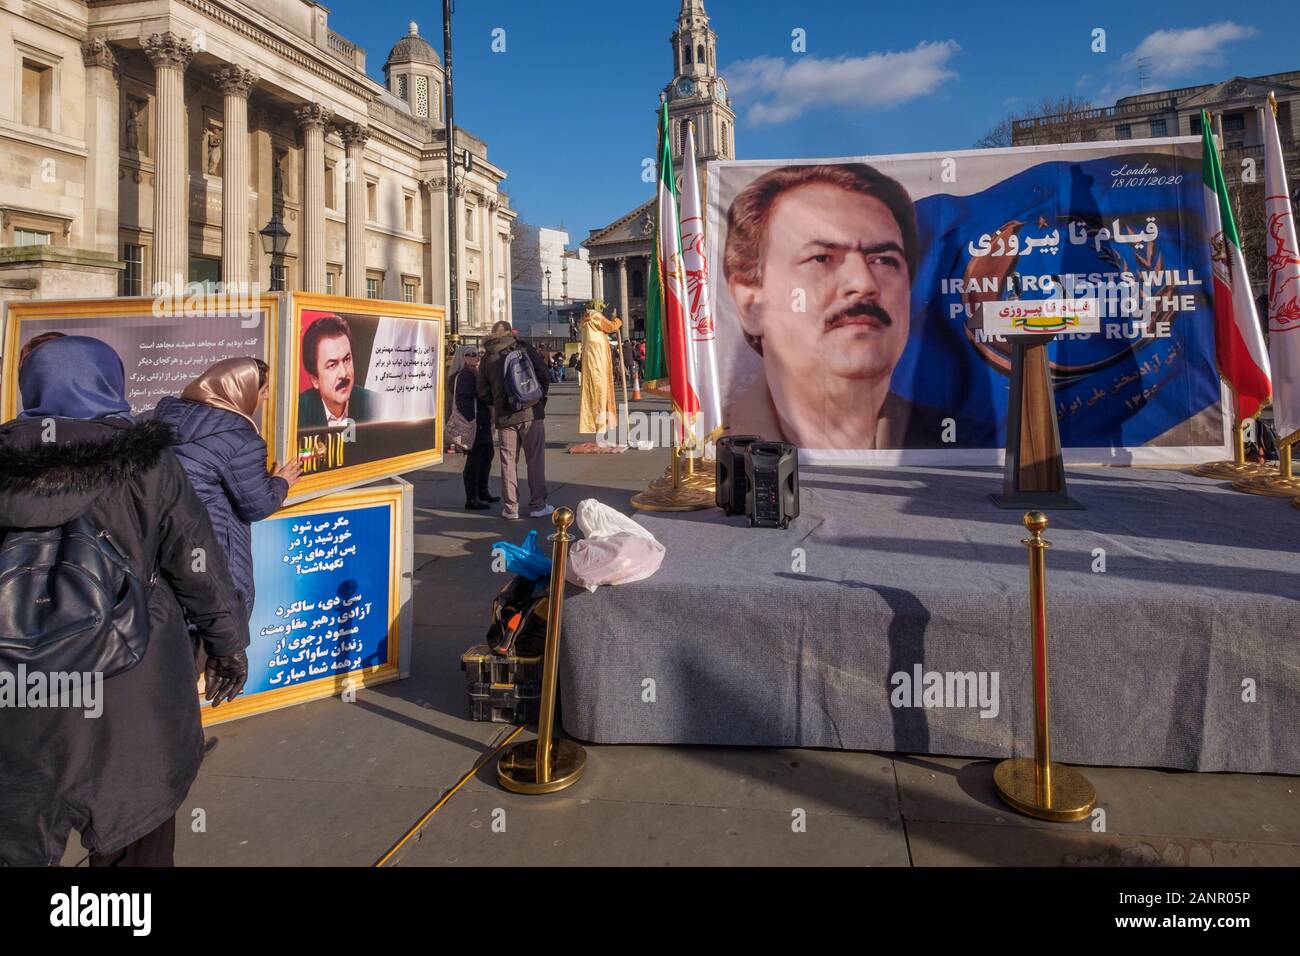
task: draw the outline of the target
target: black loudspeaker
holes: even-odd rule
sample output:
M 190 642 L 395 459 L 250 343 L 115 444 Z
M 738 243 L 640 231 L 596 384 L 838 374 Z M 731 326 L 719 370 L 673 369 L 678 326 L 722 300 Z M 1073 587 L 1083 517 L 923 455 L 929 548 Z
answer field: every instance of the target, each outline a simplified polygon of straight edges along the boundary
M 749 444 L 745 450 L 745 473 L 748 486 L 745 509 L 751 527 L 788 527 L 790 520 L 799 515 L 798 453 L 796 446 L 787 443 L 760 441 Z
M 716 483 L 715 502 L 728 515 L 746 514 L 746 495 L 748 488 L 745 464 L 745 450 L 749 445 L 762 440 L 758 435 L 732 435 L 719 438 L 716 444 Z

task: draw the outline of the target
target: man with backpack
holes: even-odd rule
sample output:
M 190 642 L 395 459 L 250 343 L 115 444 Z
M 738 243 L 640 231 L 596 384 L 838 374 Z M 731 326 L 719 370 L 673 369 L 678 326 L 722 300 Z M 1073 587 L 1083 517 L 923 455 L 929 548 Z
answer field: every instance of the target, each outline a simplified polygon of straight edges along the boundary
M 555 510 L 548 504 L 545 482 L 545 407 L 549 384 L 545 361 L 534 348 L 520 341 L 508 322 L 498 321 L 492 326 L 492 334 L 485 342 L 477 389 L 478 397 L 491 406 L 501 452 L 503 517 L 511 521 L 519 518 L 517 467 L 521 449 L 526 465 L 530 498 L 529 515 L 535 518 L 545 517 Z

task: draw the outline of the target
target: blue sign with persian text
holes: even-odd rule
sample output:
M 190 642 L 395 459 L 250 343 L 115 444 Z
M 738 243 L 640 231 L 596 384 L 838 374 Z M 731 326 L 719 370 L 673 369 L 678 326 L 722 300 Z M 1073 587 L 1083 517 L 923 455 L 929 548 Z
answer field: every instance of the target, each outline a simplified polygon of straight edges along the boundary
M 272 518 L 253 525 L 256 601 L 250 625 L 249 674 L 245 695 L 282 688 L 388 663 L 390 558 L 392 505 L 373 505 Z

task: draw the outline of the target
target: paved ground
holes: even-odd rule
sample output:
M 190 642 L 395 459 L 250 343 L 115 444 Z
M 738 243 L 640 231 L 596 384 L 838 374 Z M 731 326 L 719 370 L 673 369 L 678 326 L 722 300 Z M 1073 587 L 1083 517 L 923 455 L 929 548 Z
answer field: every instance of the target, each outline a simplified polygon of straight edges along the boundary
M 1089 768 L 1105 813 L 1103 833 L 1088 824 L 1044 824 L 1009 812 L 992 790 L 992 762 L 872 753 L 703 747 L 589 746 L 586 778 L 563 794 L 526 798 L 499 789 L 489 762 L 450 799 L 396 857 L 399 865 L 531 864 L 1154 865 L 1298 865 L 1300 858 L 1300 778 Z M 416 483 L 416 610 L 411 678 L 359 693 L 354 704 L 330 699 L 215 727 L 208 734 L 216 742 L 182 811 L 176 858 L 181 865 L 371 865 L 513 728 L 468 721 L 459 653 L 484 637 L 487 602 L 502 580 L 490 571 L 489 544 L 503 535 L 517 541 L 528 527 L 464 510 L 459 458 L 439 467 L 408 476 Z M 576 437 L 575 387 L 557 385 L 548 424 L 551 501 L 559 507 L 593 496 L 619 508 L 665 466 L 663 451 L 570 457 L 562 451 Z M 207 830 L 196 834 L 188 824 L 202 808 Z M 70 848 L 68 863 L 85 855 Z

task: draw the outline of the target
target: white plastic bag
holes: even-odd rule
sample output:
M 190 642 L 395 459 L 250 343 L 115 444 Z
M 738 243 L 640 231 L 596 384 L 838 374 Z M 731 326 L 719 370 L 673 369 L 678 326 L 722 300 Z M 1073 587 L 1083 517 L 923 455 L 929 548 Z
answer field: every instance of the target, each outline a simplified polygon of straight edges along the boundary
M 627 516 L 593 498 L 581 500 L 577 507 L 576 518 L 578 526 L 586 538 L 599 538 L 621 533 L 633 534 L 653 541 L 657 541 L 650 532 Z
M 602 584 L 615 585 L 641 580 L 655 574 L 662 562 L 666 550 L 651 533 L 624 515 L 594 499 L 585 499 L 577 506 L 577 523 L 586 537 L 570 546 L 565 577 L 569 582 L 593 592 Z

